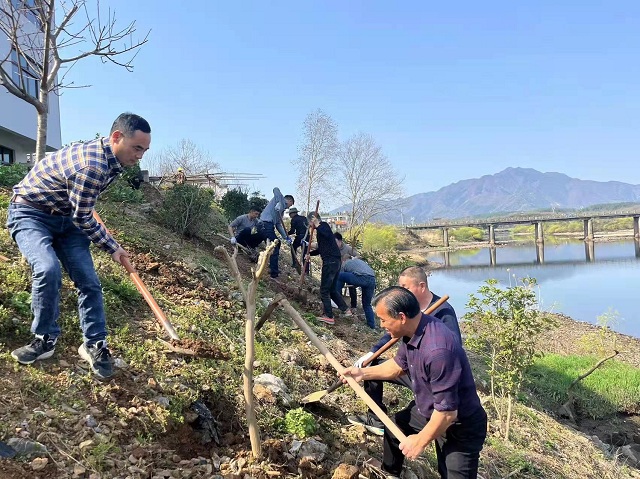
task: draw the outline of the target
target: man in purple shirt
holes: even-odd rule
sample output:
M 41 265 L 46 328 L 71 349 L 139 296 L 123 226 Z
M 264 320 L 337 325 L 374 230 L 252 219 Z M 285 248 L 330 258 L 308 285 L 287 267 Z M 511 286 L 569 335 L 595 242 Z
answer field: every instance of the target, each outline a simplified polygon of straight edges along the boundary
M 393 420 L 408 437 L 401 443 L 386 428 L 384 435 L 383 469 L 390 478 L 397 478 L 401 474 L 404 457 L 411 459 L 419 457 L 429 444 L 435 441 L 439 473 L 443 479 L 477 479 L 479 456 L 486 436 L 487 417 L 478 397 L 467 356 L 459 342 L 449 328 L 432 316 L 424 315 L 415 296 L 405 288 L 394 286 L 381 291 L 372 301 L 381 325 L 394 338 L 402 338 L 398 352 L 393 361 L 387 361 L 379 365 L 362 369 L 354 366 L 343 371 L 343 375 L 349 375 L 358 381 L 376 379 L 389 380 L 410 374 L 415 398 L 405 409 L 395 414 Z
M 106 342 L 107 331 L 101 284 L 94 268 L 89 246 L 91 242 L 107 253 L 118 263 L 129 255 L 92 215 L 97 198 L 119 175 L 124 168 L 137 165 L 151 144 L 150 125 L 141 117 L 131 113 L 122 113 L 114 122 L 109 136 L 84 143 L 76 143 L 48 155 L 37 163 L 19 184 L 14 187 L 7 223 L 8 230 L 32 269 L 32 311 L 34 317 L 31 328 L 34 338 L 29 344 L 15 350 L 10 354 L 21 364 L 31 364 L 37 360 L 50 358 L 54 354 L 56 342 L 61 332 L 58 324 L 60 291 L 62 280 L 61 264 L 73 281 L 78 293 L 78 312 L 84 340 L 78 350 L 81 357 L 87 361 L 93 373 L 100 378 L 110 377 L 113 373 L 111 355 Z

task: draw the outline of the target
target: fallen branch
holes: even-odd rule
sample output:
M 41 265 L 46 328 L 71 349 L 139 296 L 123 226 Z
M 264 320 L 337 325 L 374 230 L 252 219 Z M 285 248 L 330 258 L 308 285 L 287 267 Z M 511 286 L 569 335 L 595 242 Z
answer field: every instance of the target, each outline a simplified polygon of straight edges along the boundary
M 570 418 L 572 422 L 576 422 L 573 405 L 575 399 L 572 393 L 572 390 L 579 382 L 587 377 L 595 371 L 607 361 L 614 358 L 621 352 L 615 350 L 611 355 L 601 359 L 590 369 L 585 373 L 579 376 L 571 383 L 567 389 L 568 400 L 559 408 L 559 413 Z

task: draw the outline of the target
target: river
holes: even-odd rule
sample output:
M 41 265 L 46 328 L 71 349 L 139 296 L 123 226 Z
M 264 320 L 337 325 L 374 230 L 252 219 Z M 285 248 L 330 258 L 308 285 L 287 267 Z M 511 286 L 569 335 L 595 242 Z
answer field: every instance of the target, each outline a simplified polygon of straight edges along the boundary
M 543 250 L 532 243 L 518 244 L 499 247 L 459 250 L 446 253 L 440 252 L 428 253 L 426 259 L 448 265 L 432 271 L 429 282 L 430 288 L 438 294 L 447 294 L 451 297 L 450 301 L 460 317 L 467 311 L 465 307 L 470 293 L 475 293 L 485 280 L 493 278 L 498 280 L 503 287 L 515 284 L 515 279 L 530 276 L 537 279 L 539 286 L 538 293 L 541 309 L 567 315 L 576 320 L 597 324 L 597 316 L 616 310 L 618 319 L 611 326 L 616 331 L 640 338 L 640 316 L 639 312 L 640 282 L 640 246 L 632 240 L 612 242 L 590 243 L 569 240 L 553 244 L 546 242 Z

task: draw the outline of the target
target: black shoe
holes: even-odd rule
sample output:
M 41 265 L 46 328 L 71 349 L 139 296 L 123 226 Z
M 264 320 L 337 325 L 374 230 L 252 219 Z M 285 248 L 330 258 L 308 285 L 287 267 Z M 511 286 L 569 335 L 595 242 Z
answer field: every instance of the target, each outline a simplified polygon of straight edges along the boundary
M 90 347 L 83 343 L 78 349 L 80 357 L 88 362 L 92 371 L 98 378 L 105 379 L 111 377 L 113 374 L 113 366 L 111 358 L 111 354 L 107 346 L 106 341 L 99 341 L 92 345 Z
M 29 344 L 15 350 L 11 354 L 12 357 L 17 360 L 20 364 L 27 365 L 31 364 L 37 360 L 46 359 L 52 357 L 55 351 L 55 345 L 58 338 L 52 338 L 47 334 L 43 335 L 36 335 L 33 341 Z
M 358 415 L 354 416 L 348 416 L 347 419 L 351 424 L 364 426 L 366 430 L 376 435 L 380 436 L 384 436 L 384 424 L 377 419 L 369 415 Z

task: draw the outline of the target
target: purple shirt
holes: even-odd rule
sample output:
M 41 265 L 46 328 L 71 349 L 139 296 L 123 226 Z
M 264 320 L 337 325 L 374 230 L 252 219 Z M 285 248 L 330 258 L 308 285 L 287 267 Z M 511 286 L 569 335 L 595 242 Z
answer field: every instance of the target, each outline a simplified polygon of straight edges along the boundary
M 458 419 L 466 418 L 476 412 L 481 406 L 467 356 L 451 330 L 436 318 L 423 314 L 417 329 L 411 338 L 403 337 L 397 354 L 393 360 L 412 378 L 412 386 L 419 412 L 426 418 L 430 418 L 434 409 L 441 412 L 458 410 Z

